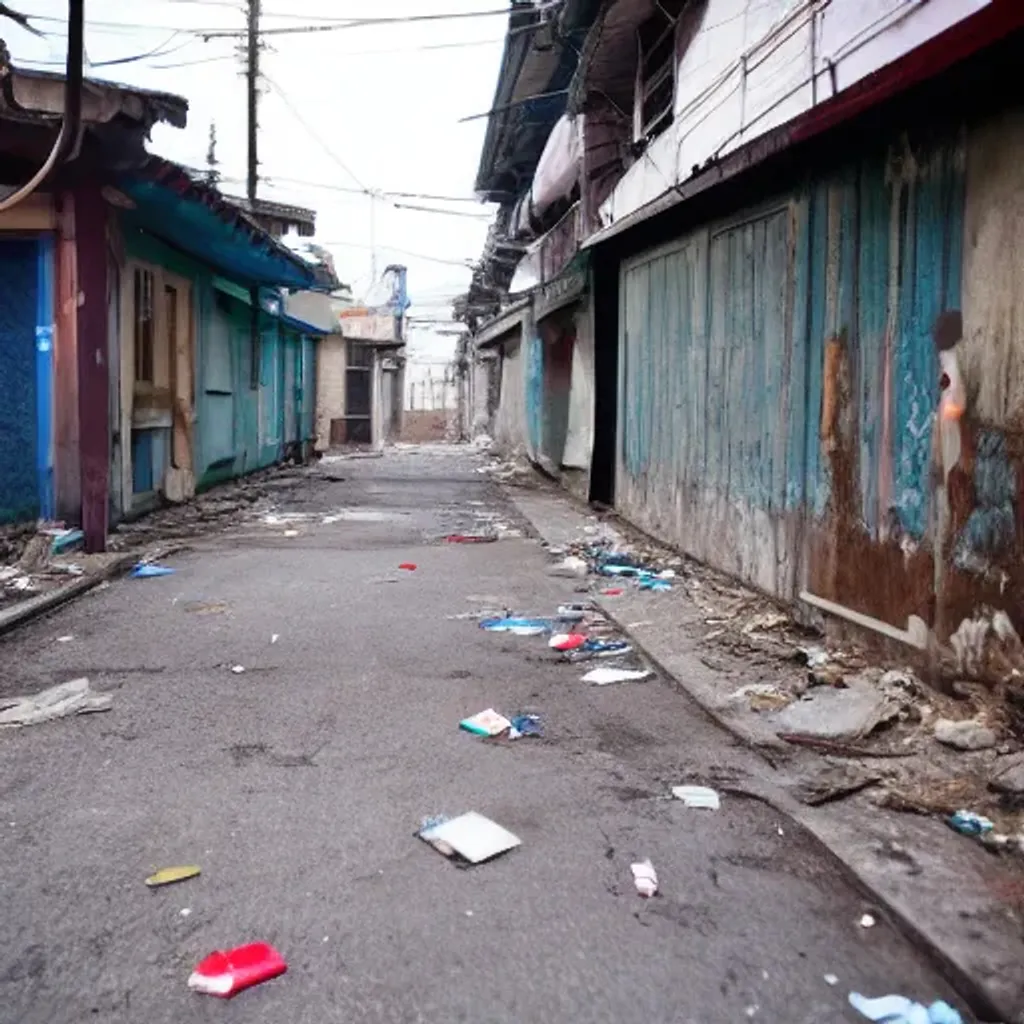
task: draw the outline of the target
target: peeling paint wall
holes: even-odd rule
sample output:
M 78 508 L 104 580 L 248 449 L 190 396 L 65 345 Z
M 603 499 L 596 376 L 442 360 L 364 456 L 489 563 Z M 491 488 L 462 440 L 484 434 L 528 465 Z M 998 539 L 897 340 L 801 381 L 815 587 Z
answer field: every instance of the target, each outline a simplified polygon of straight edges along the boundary
M 786 600 L 806 591 L 905 630 L 912 615 L 931 625 L 943 641 L 984 608 L 1003 610 L 1018 630 L 1024 601 L 1024 553 L 1021 490 L 1024 483 L 1024 357 L 1018 332 L 1024 312 L 1024 111 L 965 127 L 905 131 L 845 166 L 814 172 L 784 196 L 693 232 L 670 246 L 640 255 L 622 266 L 617 507 L 640 525 L 694 555 Z

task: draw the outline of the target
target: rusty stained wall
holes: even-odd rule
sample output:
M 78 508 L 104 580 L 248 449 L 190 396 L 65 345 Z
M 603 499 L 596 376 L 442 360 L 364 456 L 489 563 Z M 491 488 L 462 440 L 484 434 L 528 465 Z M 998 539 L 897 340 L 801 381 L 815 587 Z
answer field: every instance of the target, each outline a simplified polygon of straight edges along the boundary
M 804 490 L 803 368 L 806 337 L 794 298 L 801 211 L 796 201 L 783 200 L 736 220 L 696 231 L 679 243 L 625 265 L 622 274 L 619 442 L 616 506 L 653 534 L 666 538 L 690 554 L 780 596 L 791 596 L 796 590 L 799 546 L 798 524 Z
M 700 230 L 663 250 L 643 255 L 622 268 L 618 507 L 641 525 L 698 557 L 787 600 L 805 589 L 903 629 L 913 614 L 946 632 L 991 591 L 931 558 L 939 520 L 934 492 L 937 460 L 934 430 L 941 372 L 932 329 L 940 313 L 961 307 L 961 277 L 966 276 L 964 363 L 989 365 L 991 355 L 970 355 L 1002 336 L 1004 367 L 989 367 L 1003 381 L 1006 366 L 1023 391 L 1013 329 L 1024 271 L 997 237 L 982 241 L 987 255 L 964 254 L 965 181 L 968 228 L 1012 196 L 1019 208 L 1015 182 L 983 180 L 1024 167 L 1019 155 L 993 159 L 983 148 L 1005 146 L 1007 126 L 882 140 L 877 150 L 836 171 L 812 177 L 776 202 Z M 981 434 L 983 483 L 951 490 L 951 551 L 1009 540 L 1007 506 L 1012 446 Z M 983 403 L 1006 409 L 1006 385 L 990 383 Z M 975 519 L 962 540 L 980 492 L 996 511 Z M 987 323 L 999 322 L 1002 333 L 980 324 L 978 296 L 984 294 Z M 977 260 L 1013 264 L 995 273 Z M 946 628 L 941 609 L 955 603 Z M 1014 230 L 994 213 L 1000 230 Z

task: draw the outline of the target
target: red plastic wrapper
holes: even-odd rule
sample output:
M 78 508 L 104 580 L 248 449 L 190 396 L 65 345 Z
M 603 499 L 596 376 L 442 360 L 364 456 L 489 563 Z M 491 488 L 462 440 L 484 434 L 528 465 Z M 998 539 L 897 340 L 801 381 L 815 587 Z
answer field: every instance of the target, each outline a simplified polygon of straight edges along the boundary
M 406 563 L 402 563 L 397 567 L 401 570 L 410 571 L 416 571 L 417 567 L 416 563 L 404 562 Z
M 189 987 L 198 992 L 223 998 L 230 998 L 245 989 L 284 974 L 288 967 L 279 952 L 267 943 L 253 943 L 230 950 L 214 952 L 199 963 L 188 979 Z

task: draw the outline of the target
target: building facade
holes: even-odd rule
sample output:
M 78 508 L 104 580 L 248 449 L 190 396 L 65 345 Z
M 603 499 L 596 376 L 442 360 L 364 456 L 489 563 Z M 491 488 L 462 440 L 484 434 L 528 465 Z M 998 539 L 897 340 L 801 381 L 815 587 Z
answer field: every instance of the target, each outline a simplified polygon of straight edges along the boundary
M 525 154 L 463 313 L 475 314 L 477 360 L 498 347 L 503 367 L 494 438 L 562 477 L 579 455 L 588 494 L 672 545 L 784 600 L 840 617 L 922 651 L 939 643 L 962 665 L 977 634 L 991 647 L 1002 642 L 986 625 L 1001 611 L 1021 630 L 1023 407 L 1017 394 L 1021 348 L 1015 329 L 1020 290 L 1015 258 L 1024 98 L 1013 72 L 1022 41 L 1024 9 L 1003 2 L 800 2 L 770 6 L 751 0 L 617 1 L 592 18 L 568 90 L 539 155 Z M 586 256 L 585 287 L 571 314 L 549 312 L 549 292 L 561 290 Z M 480 179 L 497 190 L 510 160 L 494 160 L 485 147 Z M 502 279 L 504 245 L 515 249 L 515 268 L 497 299 L 482 284 Z M 572 0 L 556 11 L 536 9 L 535 22 L 572 16 Z M 562 427 L 584 418 L 590 431 Z
M 210 185 L 194 179 L 182 168 L 145 152 L 144 138 L 157 120 L 183 127 L 188 103 L 179 97 L 86 81 L 83 99 L 83 139 L 76 158 L 56 171 L 52 183 L 0 216 L 0 357 L 3 367 L 0 424 L 0 522 L 55 518 L 84 527 L 87 550 L 103 550 L 110 524 L 166 501 L 183 501 L 204 485 L 279 461 L 312 443 L 317 327 L 287 313 L 282 291 L 322 287 L 322 272 L 289 250 Z M 9 191 L 46 157 L 58 130 L 63 100 L 62 77 L 12 69 L 0 113 Z

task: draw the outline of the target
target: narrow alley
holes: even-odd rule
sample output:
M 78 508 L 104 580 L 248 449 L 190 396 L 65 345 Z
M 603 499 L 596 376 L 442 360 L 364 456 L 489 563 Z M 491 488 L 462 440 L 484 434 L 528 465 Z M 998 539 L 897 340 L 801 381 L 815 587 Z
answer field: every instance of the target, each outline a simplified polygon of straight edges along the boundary
M 276 514 L 241 522 L 165 559 L 173 576 L 118 580 L 0 640 L 0 696 L 34 691 L 81 676 L 112 699 L 111 711 L 3 733 L 0 745 L 0 837 L 5 911 L 0 916 L 0 1020 L 7 1022 L 328 1022 L 550 1021 L 727 1024 L 748 1020 L 802 1024 L 863 1019 L 847 1004 L 850 991 L 963 1003 L 799 826 L 723 784 L 769 770 L 662 678 L 596 688 L 580 681 L 585 669 L 556 658 L 544 638 L 486 632 L 471 616 L 486 608 L 547 615 L 574 598 L 578 581 L 549 576 L 545 551 L 471 450 L 430 445 L 369 458 L 333 458 L 283 479 Z M 288 974 L 226 1003 L 194 998 L 184 981 L 206 953 L 254 941 L 272 942 L 288 962 Z M 463 871 L 415 836 L 424 818 L 478 811 L 516 834 L 520 848 Z M 460 719 L 487 708 L 540 715 L 545 736 L 513 743 L 482 740 L 458 729 Z M 672 785 L 717 784 L 723 793 L 720 810 L 694 810 L 671 798 Z M 203 873 L 180 885 L 148 891 L 142 881 L 156 869 L 194 863 Z M 661 892 L 649 901 L 637 896 L 630 864 L 650 858 Z M 495 529 L 502 539 L 488 544 L 445 544 L 446 535 Z

